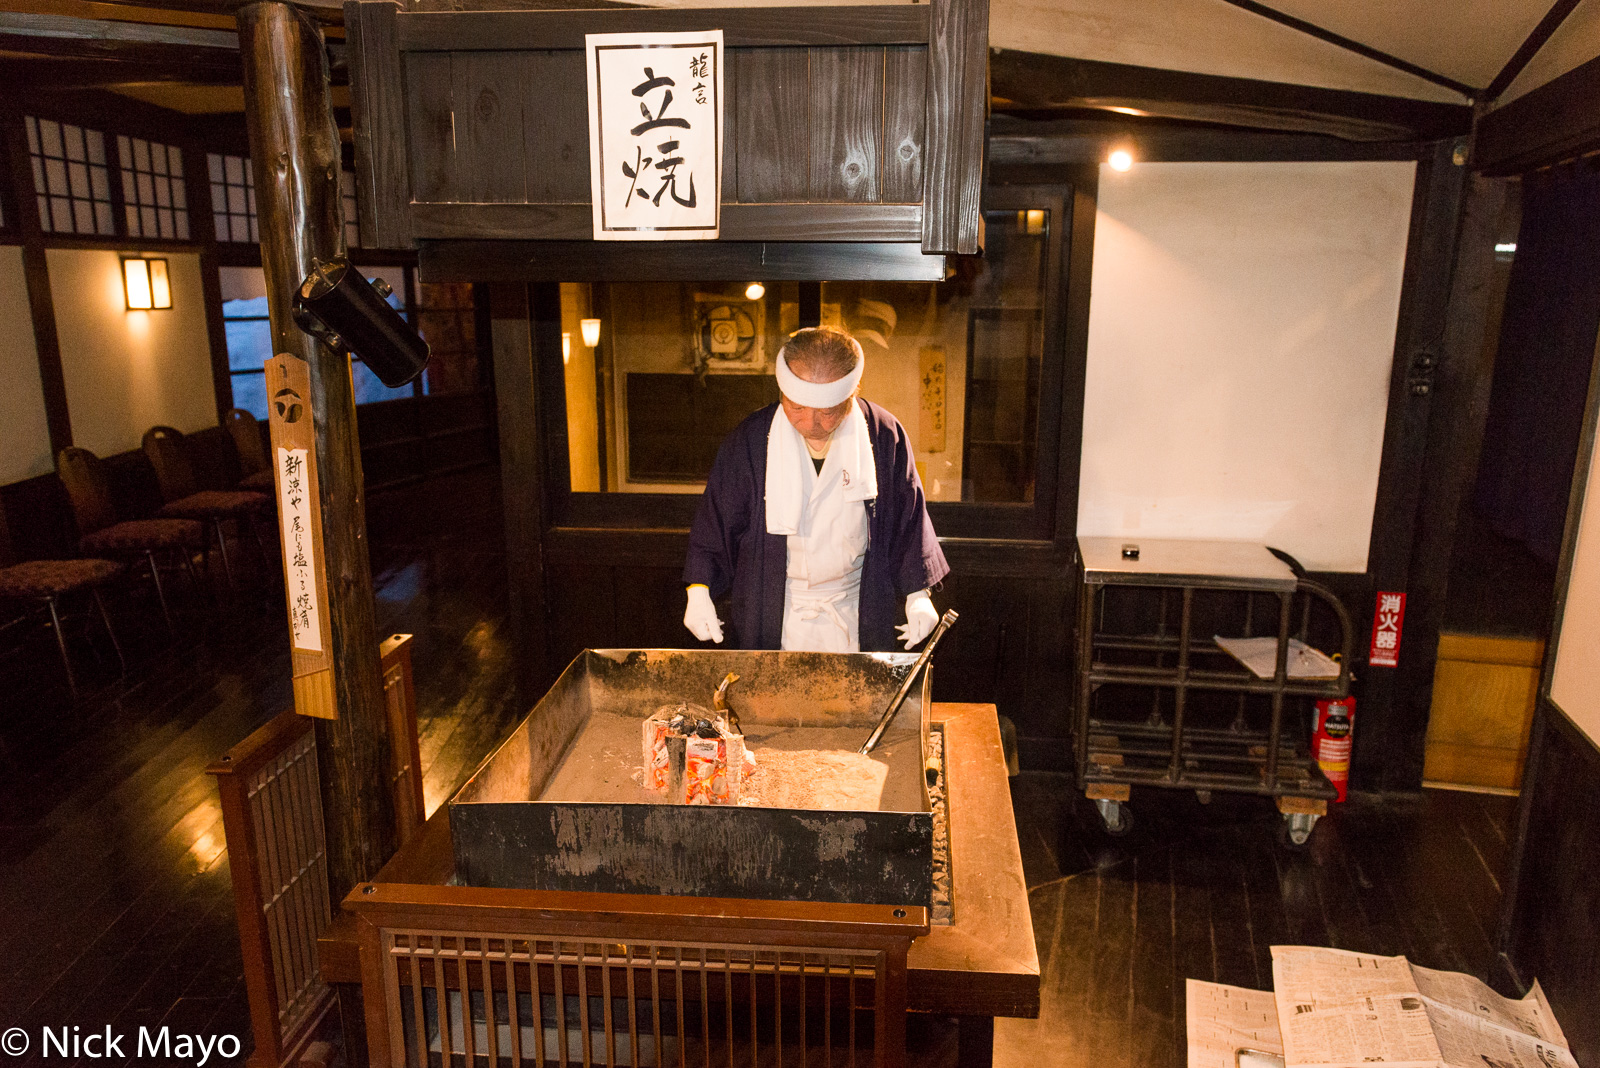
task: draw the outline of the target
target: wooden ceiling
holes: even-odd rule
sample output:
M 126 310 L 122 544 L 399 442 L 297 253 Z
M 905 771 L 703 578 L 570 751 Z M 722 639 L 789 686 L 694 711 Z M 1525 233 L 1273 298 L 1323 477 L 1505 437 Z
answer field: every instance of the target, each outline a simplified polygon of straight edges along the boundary
M 1036 116 L 1123 115 L 1182 122 L 1323 132 L 1359 140 L 1399 139 L 1464 131 L 1472 99 L 1502 95 L 1506 101 L 1600 54 L 1600 0 L 1296 0 L 990 0 L 995 109 Z M 6 0 L 0 15 L 0 75 L 7 83 L 55 93 L 101 89 L 185 113 L 223 115 L 243 110 L 233 0 Z M 328 28 L 336 84 L 342 81 L 342 11 L 337 0 L 297 0 Z M 752 6 L 784 0 L 647 0 L 657 6 Z M 495 6 L 612 6 L 576 0 L 500 0 Z M 488 5 L 489 0 L 407 0 L 408 6 Z

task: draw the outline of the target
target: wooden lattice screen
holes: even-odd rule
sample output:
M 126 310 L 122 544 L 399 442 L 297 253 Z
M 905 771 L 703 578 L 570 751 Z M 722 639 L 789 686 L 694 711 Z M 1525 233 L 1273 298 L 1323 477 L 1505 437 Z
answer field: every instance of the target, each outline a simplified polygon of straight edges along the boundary
M 363 987 L 371 1064 L 403 1068 L 472 1066 L 480 1056 L 492 1064 L 626 1065 L 632 1068 L 759 1068 L 789 1064 L 810 1068 L 895 1068 L 904 1061 L 905 956 L 912 939 L 927 931 L 925 909 L 371 884 L 356 889 L 345 904 L 360 916 Z
M 332 998 L 320 976 L 316 941 L 331 922 L 319 775 L 313 721 L 287 710 L 268 722 L 207 769 L 218 780 L 255 1046 L 249 1062 L 258 1068 L 285 1064 L 307 1040 Z M 399 835 L 402 841 L 421 827 L 424 818 L 409 635 L 393 635 L 380 645 L 393 763 L 391 771 Z

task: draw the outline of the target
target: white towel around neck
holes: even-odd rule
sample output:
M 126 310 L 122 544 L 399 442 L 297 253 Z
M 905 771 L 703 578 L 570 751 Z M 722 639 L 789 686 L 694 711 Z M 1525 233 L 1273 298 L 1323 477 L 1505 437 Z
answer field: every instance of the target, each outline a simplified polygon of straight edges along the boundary
M 878 493 L 875 463 L 870 433 L 860 402 L 853 400 L 850 411 L 833 434 L 821 474 L 817 477 L 805 441 L 779 405 L 769 431 L 765 492 L 767 533 L 778 535 L 799 535 L 809 476 L 826 479 L 836 470 L 841 471 L 843 499 L 847 501 L 865 501 L 875 499 Z

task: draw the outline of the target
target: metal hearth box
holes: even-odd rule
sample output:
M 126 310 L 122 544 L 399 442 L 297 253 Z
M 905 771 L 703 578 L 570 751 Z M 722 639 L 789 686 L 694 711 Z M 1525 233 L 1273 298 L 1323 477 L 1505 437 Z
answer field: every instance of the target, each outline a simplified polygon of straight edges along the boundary
M 917 660 L 915 653 L 841 654 L 716 650 L 585 650 L 448 804 L 457 879 L 471 886 L 926 906 L 932 902 L 933 820 L 924 769 L 931 709 L 929 672 L 924 672 L 870 757 L 856 753 Z M 676 805 L 643 786 L 643 724 L 657 709 L 686 702 L 710 709 L 715 689 L 730 672 L 740 676 L 727 695 L 757 762 L 738 805 Z

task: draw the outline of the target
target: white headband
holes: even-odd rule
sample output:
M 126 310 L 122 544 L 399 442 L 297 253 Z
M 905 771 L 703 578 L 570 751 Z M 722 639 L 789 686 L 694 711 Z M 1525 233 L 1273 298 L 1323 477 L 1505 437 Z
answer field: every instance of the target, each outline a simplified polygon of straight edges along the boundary
M 775 373 L 781 393 L 795 404 L 810 408 L 826 409 L 836 407 L 850 398 L 859 384 L 864 368 L 864 355 L 857 346 L 855 365 L 851 371 L 836 381 L 824 383 L 810 382 L 802 379 L 788 368 L 785 347 L 778 352 Z

